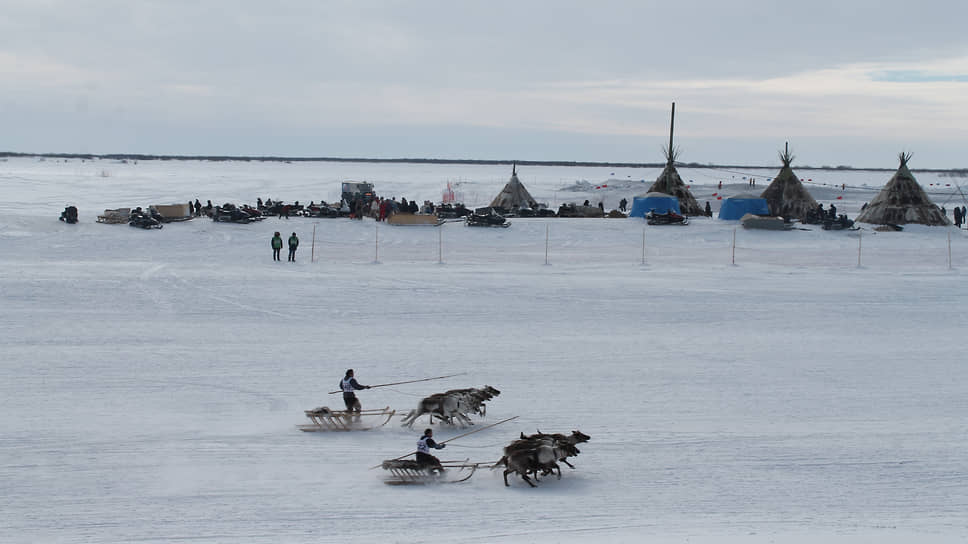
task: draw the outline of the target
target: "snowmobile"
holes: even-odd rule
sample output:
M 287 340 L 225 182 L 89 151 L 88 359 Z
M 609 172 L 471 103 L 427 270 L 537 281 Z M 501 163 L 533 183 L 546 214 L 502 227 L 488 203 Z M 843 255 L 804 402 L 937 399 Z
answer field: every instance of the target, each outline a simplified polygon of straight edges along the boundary
M 257 209 L 246 206 L 238 207 L 233 204 L 228 203 L 215 208 L 212 215 L 213 221 L 218 222 L 224 222 L 247 223 L 261 220 L 265 218 Z
M 854 221 L 847 218 L 846 214 L 842 214 L 836 219 L 823 219 L 822 226 L 823 230 L 854 230 L 858 229 L 854 225 Z
M 671 210 L 664 213 L 658 213 L 652 210 L 645 214 L 646 223 L 650 225 L 668 225 L 673 224 L 686 225 L 690 222 L 687 217 Z
M 146 229 L 160 229 L 164 227 L 161 222 L 150 214 L 142 211 L 139 207 L 131 212 L 129 219 L 129 226 Z
M 510 222 L 491 208 L 478 208 L 473 214 L 466 216 L 465 225 L 475 227 L 498 227 L 505 228 L 510 226 Z
M 472 213 L 471 211 L 459 202 L 458 204 L 440 204 L 435 209 L 435 214 L 442 219 L 453 219 L 466 217 Z

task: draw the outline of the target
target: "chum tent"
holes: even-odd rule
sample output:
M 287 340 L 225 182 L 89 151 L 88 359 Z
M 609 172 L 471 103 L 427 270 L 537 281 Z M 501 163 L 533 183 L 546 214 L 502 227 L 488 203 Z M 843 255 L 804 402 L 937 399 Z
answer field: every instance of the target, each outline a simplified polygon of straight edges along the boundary
M 644 217 L 646 213 L 653 210 L 657 213 L 665 213 L 671 210 L 677 213 L 681 213 L 678 199 L 674 196 L 668 194 L 656 192 L 650 192 L 644 195 L 634 197 L 629 217 Z
M 818 203 L 804 187 L 800 180 L 792 170 L 791 164 L 795 157 L 789 151 L 788 145 L 786 145 L 784 151 L 779 154 L 783 165 L 779 173 L 760 196 L 767 201 L 770 215 L 783 217 L 787 219 L 805 219 L 808 213 L 817 209 Z
M 658 192 L 677 197 L 681 214 L 694 216 L 703 215 L 704 211 L 683 181 L 674 165 L 680 151 L 673 147 L 673 135 L 675 108 L 675 103 L 672 103 L 672 121 L 670 125 L 670 138 L 669 147 L 662 149 L 666 159 L 666 166 L 658 178 L 649 189 L 649 193 Z
M 740 194 L 725 199 L 722 204 L 719 213 L 719 219 L 726 220 L 739 220 L 747 213 L 755 215 L 770 215 L 769 209 L 766 199 L 750 194 Z
M 502 208 L 509 211 L 517 208 L 533 208 L 537 207 L 537 203 L 520 181 L 516 173 L 516 164 L 512 166 L 512 175 L 509 181 L 495 198 L 490 202 L 490 207 L 495 207 Z
M 944 226 L 949 224 L 948 220 L 938 207 L 933 203 L 907 167 L 907 163 L 912 155 L 908 153 L 900 153 L 900 165 L 895 174 L 878 194 L 856 218 L 858 222 L 878 224 L 894 224 L 898 225 L 911 223 L 935 226 Z

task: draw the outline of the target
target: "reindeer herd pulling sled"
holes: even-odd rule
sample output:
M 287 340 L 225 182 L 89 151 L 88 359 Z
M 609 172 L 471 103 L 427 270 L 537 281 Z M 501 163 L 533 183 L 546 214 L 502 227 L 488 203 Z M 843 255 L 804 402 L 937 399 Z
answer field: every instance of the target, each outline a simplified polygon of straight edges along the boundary
M 517 474 L 533 488 L 540 477 L 554 474 L 561 479 L 560 462 L 574 469 L 568 458 L 579 454 L 577 444 L 588 441 L 590 437 L 576 430 L 569 435 L 538 433 L 527 436 L 523 434 L 503 449 L 504 455 L 498 461 L 472 462 L 468 459 L 452 461 L 441 461 L 439 465 L 429 465 L 405 458 L 416 452 L 412 452 L 394 459 L 386 460 L 373 468 L 381 468 L 386 472 L 385 483 L 389 485 L 420 485 L 463 482 L 471 478 L 478 469 L 504 467 L 504 482 L 508 487 L 508 474 Z M 463 428 L 474 425 L 470 417 L 473 413 L 482 418 L 486 416 L 486 403 L 501 393 L 495 388 L 486 385 L 482 388 L 455 389 L 431 395 L 420 400 L 415 408 L 402 417 L 401 425 L 411 429 L 421 416 L 428 415 L 430 425 L 436 420 L 443 424 Z M 397 413 L 389 407 L 359 411 L 335 410 L 324 406 L 304 411 L 310 423 L 296 426 L 300 431 L 308 432 L 356 431 L 376 429 L 389 423 Z M 441 444 L 517 419 L 517 415 L 443 441 Z M 390 385 L 413 382 L 398 382 Z

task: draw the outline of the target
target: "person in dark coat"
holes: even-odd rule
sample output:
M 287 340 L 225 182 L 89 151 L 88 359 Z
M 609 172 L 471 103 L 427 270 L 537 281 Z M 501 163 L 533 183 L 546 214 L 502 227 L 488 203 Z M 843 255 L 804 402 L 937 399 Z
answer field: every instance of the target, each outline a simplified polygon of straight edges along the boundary
M 200 201 L 197 199 L 195 199 L 193 207 L 194 209 L 194 215 L 197 216 L 201 216 L 201 209 L 202 207 Z
M 417 442 L 416 462 L 422 466 L 428 468 L 433 472 L 443 472 L 444 470 L 439 459 L 435 456 L 430 454 L 430 449 L 441 449 L 445 448 L 446 444 L 438 444 L 432 439 L 433 433 L 432 429 L 427 428 Z
M 289 253 L 288 260 L 290 262 L 295 262 L 295 254 L 299 244 L 299 239 L 294 231 L 288 240 Z
M 622 198 L 619 203 L 619 210 L 623 212 L 625 212 L 627 208 L 627 200 L 626 198 Z
M 710 217 L 713 215 L 709 201 L 706 201 L 705 206 L 704 212 L 705 216 Z
M 370 387 L 358 383 L 355 379 L 353 369 L 348 369 L 345 374 L 344 378 L 340 382 L 340 389 L 343 393 L 343 397 L 344 403 L 348 412 L 356 412 L 356 420 L 358 420 L 361 409 L 361 404 L 355 393 L 356 390 L 360 390 L 369 389 Z
M 275 232 L 270 244 L 273 251 L 273 261 L 281 261 L 280 255 L 281 249 L 283 247 L 283 243 L 279 232 Z

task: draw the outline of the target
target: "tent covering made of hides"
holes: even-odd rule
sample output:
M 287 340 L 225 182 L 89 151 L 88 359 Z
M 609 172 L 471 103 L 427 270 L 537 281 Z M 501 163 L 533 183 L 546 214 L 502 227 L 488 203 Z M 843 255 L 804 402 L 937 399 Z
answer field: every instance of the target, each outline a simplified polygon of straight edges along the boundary
M 516 208 L 534 208 L 538 205 L 528 191 L 520 181 L 516 173 L 516 167 L 513 167 L 511 178 L 498 195 L 490 202 L 490 207 L 502 208 L 506 210 L 512 210 Z
M 880 192 L 857 217 L 855 221 L 876 224 L 921 224 L 935 226 L 944 226 L 950 223 L 919 184 L 907 166 L 911 154 L 900 154 L 900 166 L 894 175 Z

